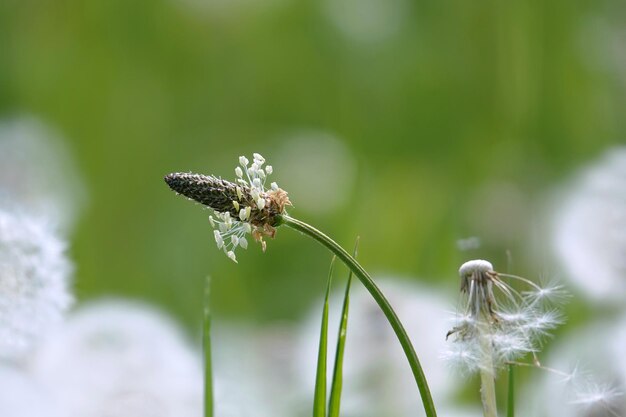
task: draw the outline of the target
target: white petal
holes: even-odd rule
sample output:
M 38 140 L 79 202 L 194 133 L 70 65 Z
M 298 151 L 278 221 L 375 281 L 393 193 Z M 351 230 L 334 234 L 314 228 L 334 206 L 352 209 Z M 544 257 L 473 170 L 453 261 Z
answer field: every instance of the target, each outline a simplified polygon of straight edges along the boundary
M 257 153 L 253 153 L 253 158 L 255 162 L 256 163 L 260 166 L 265 162 L 265 158 L 261 155 Z

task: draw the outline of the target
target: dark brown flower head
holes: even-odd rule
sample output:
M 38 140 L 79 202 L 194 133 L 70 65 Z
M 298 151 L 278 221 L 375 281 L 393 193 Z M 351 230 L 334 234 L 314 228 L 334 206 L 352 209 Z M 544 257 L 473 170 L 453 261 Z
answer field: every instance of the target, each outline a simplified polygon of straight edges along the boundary
M 238 199 L 236 190 L 237 185 L 231 182 L 214 177 L 200 174 L 186 173 L 172 173 L 165 176 L 165 181 L 173 191 L 209 207 L 220 212 L 231 211 L 233 207 L 232 201 Z
M 170 187 L 175 192 L 211 208 L 217 212 L 223 213 L 228 212 L 233 219 L 250 222 L 254 226 L 263 227 L 267 225 L 273 227 L 277 226 L 277 215 L 282 214 L 286 205 L 291 205 L 286 191 L 279 189 L 260 192 L 256 200 L 249 186 L 241 185 L 212 176 L 189 173 L 172 173 L 165 176 L 165 181 Z M 245 209 L 250 208 L 249 214 L 245 215 Z M 261 198 L 265 203 L 257 204 Z
M 246 233 L 251 233 L 254 239 L 261 242 L 265 251 L 264 236 L 274 237 L 275 227 L 279 225 L 279 216 L 285 212 L 285 207 L 291 205 L 286 191 L 279 188 L 276 183 L 272 183 L 269 190 L 264 189 L 266 180 L 273 170 L 269 165 L 263 168 L 264 158 L 258 154 L 254 154 L 254 162 L 248 167 L 249 161 L 244 157 L 239 157 L 240 165 L 234 170 L 238 178 L 236 183 L 212 176 L 189 173 L 172 173 L 165 176 L 165 181 L 173 191 L 213 209 L 217 218 L 210 217 L 212 225 L 218 228 L 215 232 L 215 238 L 219 248 L 223 248 L 229 257 L 235 261 L 234 249 L 238 246 L 247 247 Z

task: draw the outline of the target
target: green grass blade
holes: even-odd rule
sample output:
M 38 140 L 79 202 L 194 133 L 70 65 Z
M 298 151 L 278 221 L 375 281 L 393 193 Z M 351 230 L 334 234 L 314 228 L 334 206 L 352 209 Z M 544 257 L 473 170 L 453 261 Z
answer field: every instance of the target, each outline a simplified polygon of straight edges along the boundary
M 329 297 L 335 260 L 336 256 L 333 256 L 330 266 L 324 303 L 323 310 L 319 346 L 317 366 L 313 413 L 313 417 L 326 417 L 326 389 L 327 349 L 328 315 Z
M 345 291 L 336 348 L 333 376 L 330 394 L 328 417 L 339 417 L 340 405 L 343 382 L 343 362 L 347 330 L 347 326 L 349 307 L 349 295 L 353 273 L 350 269 Z M 352 257 L 356 258 L 359 238 L 357 239 Z
M 204 377 L 204 417 L 213 417 L 214 410 L 213 395 L 212 366 L 211 343 L 211 338 L 210 334 L 211 328 L 210 292 L 210 277 L 207 277 L 205 285 L 203 320 L 203 349 L 205 370 Z
M 508 370 L 508 382 L 507 405 L 507 417 L 514 417 L 515 411 L 515 402 L 514 371 L 514 365 L 509 363 Z
M 423 403 L 424 409 L 427 417 L 437 417 L 436 410 L 429 387 L 417 354 L 409 337 L 403 325 L 387 299 L 368 273 L 353 257 L 333 240 L 319 230 L 308 224 L 282 213 L 278 218 L 278 225 L 285 225 L 312 238 L 335 254 L 354 274 L 361 282 L 379 306 L 396 335 L 408 361 Z

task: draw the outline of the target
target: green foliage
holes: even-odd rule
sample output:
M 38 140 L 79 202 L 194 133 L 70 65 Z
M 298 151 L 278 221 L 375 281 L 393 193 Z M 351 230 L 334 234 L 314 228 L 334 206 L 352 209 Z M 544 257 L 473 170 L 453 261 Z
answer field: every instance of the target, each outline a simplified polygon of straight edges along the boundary
M 336 256 L 333 256 L 328 275 L 327 286 L 324 301 L 320 334 L 316 377 L 314 398 L 313 417 L 326 417 L 326 402 L 327 358 L 328 319 L 329 296 L 331 287 L 333 270 Z
M 338 333 L 333 375 L 328 408 L 328 417 L 339 417 L 343 379 L 343 363 L 347 330 L 350 297 L 349 296 L 353 272 L 350 270 L 347 281 L 344 296 L 340 322 Z M 357 255 L 358 241 L 358 237 L 352 256 L 356 259 Z

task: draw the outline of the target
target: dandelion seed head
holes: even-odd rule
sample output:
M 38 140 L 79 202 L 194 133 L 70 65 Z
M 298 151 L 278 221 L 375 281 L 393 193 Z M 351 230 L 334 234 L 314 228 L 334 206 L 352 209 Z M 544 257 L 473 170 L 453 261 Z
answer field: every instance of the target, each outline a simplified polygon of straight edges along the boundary
M 166 176 L 165 181 L 174 191 L 211 208 L 215 212 L 209 218 L 218 248 L 223 250 L 227 257 L 236 262 L 235 249 L 239 246 L 246 249 L 248 244 L 244 237 L 249 234 L 265 248 L 264 237 L 274 237 L 279 216 L 285 213 L 286 207 L 291 205 L 287 192 L 277 186 L 276 182 L 272 182 L 269 189 L 265 187 L 268 176 L 274 172 L 270 165 L 263 169 L 266 159 L 261 155 L 254 152 L 252 165 L 248 166 L 249 160 L 244 156 L 239 156 L 239 165 L 234 169 L 237 177 L 236 184 L 213 176 L 188 173 L 173 173 Z
M 494 361 L 501 364 L 518 358 L 523 355 L 534 351 L 533 343 L 529 337 L 523 332 L 494 332 L 490 338 L 493 348 L 493 353 L 497 356 Z
M 9 359 L 20 359 L 30 352 L 36 343 L 55 325 L 59 323 L 71 303 L 72 299 L 69 289 L 72 266 L 65 253 L 66 243 L 54 233 L 48 222 L 43 219 L 0 209 L 0 358 Z
M 541 344 L 541 338 L 549 335 L 549 331 L 561 323 L 561 317 L 555 309 L 548 309 L 550 296 L 554 296 L 560 289 L 553 287 L 545 289 L 525 278 L 496 272 L 490 262 L 483 260 L 474 260 L 464 263 L 459 270 L 461 281 L 461 292 L 466 294 L 462 311 L 456 315 L 453 328 L 447 333 L 447 338 L 451 339 L 444 357 L 455 367 L 469 373 L 479 369 L 490 372 L 508 362 L 538 350 Z M 530 288 L 527 295 L 519 292 L 504 280 L 513 279 Z M 481 358 L 490 358 L 487 360 L 478 360 Z
M 447 344 L 440 354 L 440 359 L 442 360 L 452 369 L 466 375 L 476 372 L 480 370 L 481 356 L 481 350 L 476 339 L 472 340 L 469 340 L 465 343 L 453 343 Z
M 470 276 L 475 273 L 482 273 L 486 272 L 493 271 L 493 265 L 489 262 L 485 260 L 479 260 L 471 260 L 466 262 L 462 264 L 459 270 L 459 276 L 464 277 Z
M 564 304 L 571 298 L 571 294 L 566 290 L 564 286 L 553 281 L 522 292 L 526 303 L 530 304 L 537 303 L 547 303 L 557 305 Z

